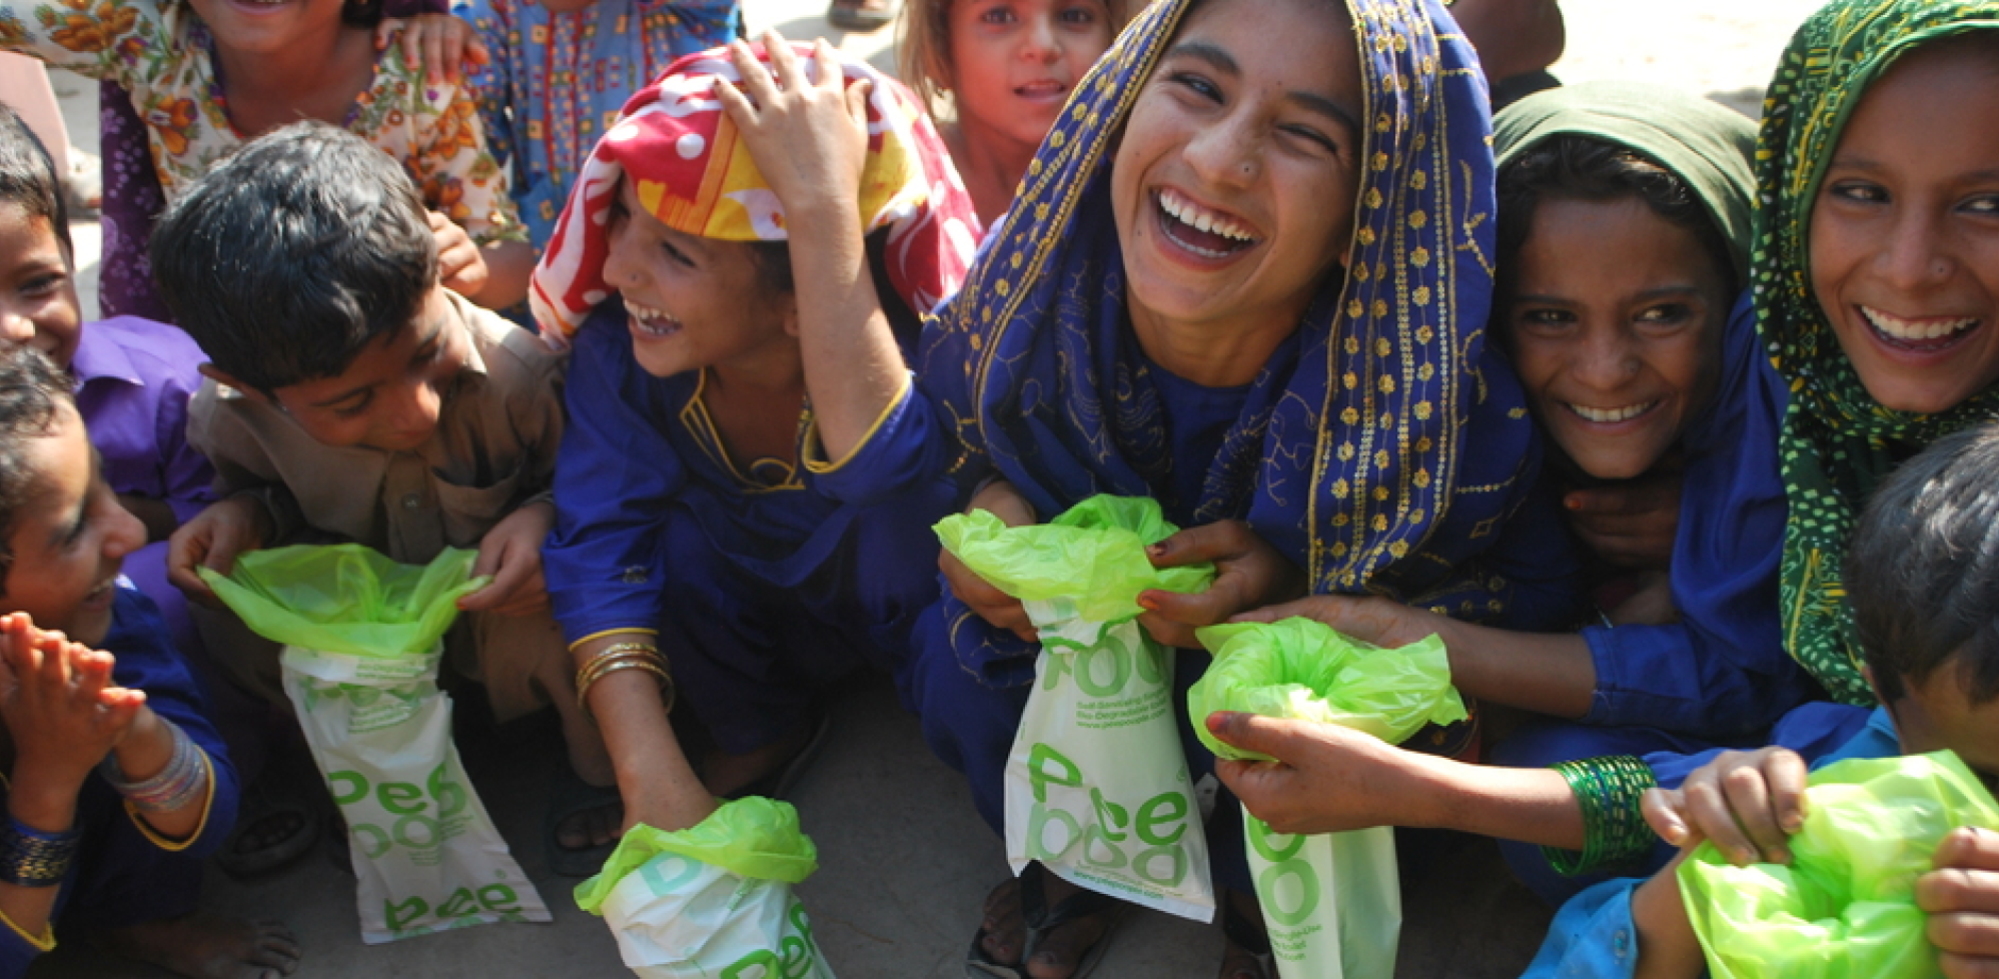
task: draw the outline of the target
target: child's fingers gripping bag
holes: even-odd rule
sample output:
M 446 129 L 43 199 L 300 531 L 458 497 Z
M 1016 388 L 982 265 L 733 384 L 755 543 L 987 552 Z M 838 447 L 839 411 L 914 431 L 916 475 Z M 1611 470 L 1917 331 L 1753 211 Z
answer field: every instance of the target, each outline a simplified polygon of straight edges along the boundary
M 581 909 L 603 916 L 615 936 L 624 963 L 644 979 L 834 979 L 812 934 L 804 908 L 791 889 L 816 869 L 816 849 L 800 829 L 791 805 L 756 796 L 726 803 L 693 829 L 669 833 L 641 823 L 628 831 L 600 873 L 577 887 L 574 895 Z
M 1232 711 L 1342 725 L 1398 744 L 1428 724 L 1449 724 L 1468 716 L 1451 680 L 1443 641 L 1436 636 L 1394 650 L 1355 641 L 1314 620 L 1292 618 L 1269 624 L 1217 625 L 1198 630 L 1197 635 L 1214 654 L 1214 662 L 1189 692 L 1189 712 L 1198 736 L 1219 758 L 1271 760 L 1218 741 L 1206 728 L 1205 719 L 1215 711 Z M 1249 865 L 1279 969 L 1289 979 L 1386 979 L 1393 976 L 1402 914 L 1392 827 L 1307 836 L 1281 834 L 1244 811 Z
M 551 919 L 541 898 L 515 862 L 465 775 L 450 734 L 451 701 L 435 686 L 443 634 L 457 616 L 456 600 L 484 584 L 469 575 L 475 552 L 448 549 L 427 566 L 401 565 L 366 547 L 350 545 L 283 547 L 243 554 L 228 578 L 201 568 L 202 579 L 257 633 L 282 644 L 282 678 L 314 757 L 348 826 L 363 941 L 376 944 L 474 924 Z
M 1959 825 L 1999 829 L 1999 803 L 1957 756 L 1948 750 L 1926 755 L 1842 761 L 1814 772 L 1806 796 L 1806 819 L 1790 841 L 1792 863 L 1733 867 L 1710 842 L 1701 844 L 1677 870 L 1683 900 L 1713 976 L 1719 979 L 1910 979 L 1941 975 L 1937 951 L 1925 935 L 1927 916 L 1914 904 L 1915 879 L 1932 869 L 1932 858 L 1943 837 Z
M 1177 729 L 1172 700 L 1174 651 L 1151 640 L 1137 623 L 1136 595 L 1152 587 L 1184 593 L 1202 591 L 1214 577 L 1212 566 L 1154 569 L 1145 548 L 1175 532 L 1151 499 L 1095 496 L 1046 524 L 1009 528 L 985 510 L 949 517 L 936 526 L 944 547 L 999 590 L 1021 599 L 1043 642 L 1035 679 L 1004 773 L 1007 858 L 1017 874 L 1030 861 L 1039 861 L 1069 882 L 1134 903 L 1205 921 L 1212 918 L 1214 903 L 1203 833 Z

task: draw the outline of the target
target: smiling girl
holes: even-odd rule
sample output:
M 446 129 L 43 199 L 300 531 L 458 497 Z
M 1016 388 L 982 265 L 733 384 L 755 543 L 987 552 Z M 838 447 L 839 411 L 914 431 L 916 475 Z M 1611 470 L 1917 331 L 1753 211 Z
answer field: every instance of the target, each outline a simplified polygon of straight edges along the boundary
M 340 0 L 113 0 L 79 7 L 36 0 L 0 2 L 0 47 L 31 55 L 49 64 L 125 85 L 147 130 L 155 168 L 170 203 L 221 158 L 256 136 L 304 117 L 349 128 L 402 163 L 424 198 L 438 242 L 445 286 L 492 309 L 520 300 L 534 259 L 507 192 L 507 176 L 489 153 L 471 94 L 456 83 L 426 79 L 422 66 L 406 59 L 402 44 L 378 52 L 373 25 L 380 16 L 379 3 L 350 4 Z
M 816 84 L 804 84 L 791 51 L 772 35 L 769 59 L 788 72 L 790 90 L 809 88 L 867 115 L 869 135 L 854 134 L 844 185 L 802 197 L 779 192 L 785 157 L 753 154 L 719 93 L 732 81 L 771 71 L 744 47 L 686 56 L 640 92 L 591 153 L 535 277 L 531 300 L 546 338 L 574 346 L 566 392 L 570 419 L 556 467 L 557 522 L 544 553 L 549 594 L 579 667 L 579 695 L 597 717 L 616 768 L 627 821 L 675 831 L 699 823 L 720 796 L 782 794 L 823 727 L 817 697 L 829 681 L 871 666 L 905 680 L 910 623 L 935 596 L 934 549 L 929 526 L 953 506 L 954 486 L 939 476 L 945 440 L 915 400 L 907 370 L 839 376 L 810 327 L 822 310 L 793 287 L 820 261 L 855 261 L 859 286 L 913 336 L 914 314 L 955 289 L 973 252 L 972 214 L 935 134 L 905 88 L 821 44 L 807 64 Z M 894 399 L 857 426 L 821 422 L 845 382 L 882 386 Z M 811 232 L 818 207 L 872 231 L 872 248 L 838 252 Z M 695 719 L 714 747 L 682 749 L 667 711 Z M 887 319 L 858 343 L 879 343 L 901 363 Z
M 1128 19 L 1130 6 L 1140 0 L 907 0 L 900 15 L 898 51 L 899 72 L 932 108 L 948 93 L 952 112 L 938 127 L 983 221 L 994 222 L 1006 211 L 1035 151 L 1051 128 L 1072 90 Z

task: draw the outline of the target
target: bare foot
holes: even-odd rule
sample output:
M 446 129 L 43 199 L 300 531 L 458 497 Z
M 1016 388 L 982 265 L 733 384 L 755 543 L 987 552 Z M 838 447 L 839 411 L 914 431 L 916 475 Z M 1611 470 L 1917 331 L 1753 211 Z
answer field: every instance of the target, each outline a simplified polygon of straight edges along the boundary
M 624 809 L 621 801 L 572 813 L 559 823 L 556 830 L 556 844 L 566 850 L 584 850 L 615 841 L 621 834 Z
M 750 786 L 786 764 L 810 742 L 815 730 L 814 726 L 806 725 L 793 735 L 748 752 L 734 754 L 712 751 L 703 760 L 703 781 L 710 793 L 720 798 L 734 798 Z
M 1045 932 L 1026 965 L 1026 973 L 1034 979 L 1066 979 L 1073 974 L 1084 955 L 1104 936 L 1109 924 L 1109 912 L 1083 916 Z M 986 903 L 980 947 L 993 962 L 1004 965 L 1019 965 L 1028 941 L 1028 930 L 1024 915 L 1020 891 L 1022 884 L 1020 878 L 1012 878 L 1003 882 L 990 893 Z M 1080 889 L 1050 872 L 1039 875 L 1043 883 L 1046 906 L 1053 907 Z
M 296 938 L 284 924 L 274 921 L 247 922 L 198 911 L 181 918 L 148 922 L 102 932 L 103 943 L 107 950 L 196 979 L 277 979 L 295 972 L 302 953 Z

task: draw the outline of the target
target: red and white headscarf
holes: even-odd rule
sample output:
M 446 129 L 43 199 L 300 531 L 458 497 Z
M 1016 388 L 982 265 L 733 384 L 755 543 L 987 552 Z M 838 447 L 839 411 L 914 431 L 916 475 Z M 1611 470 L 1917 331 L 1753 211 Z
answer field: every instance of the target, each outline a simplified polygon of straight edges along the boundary
M 563 349 L 594 307 L 614 291 L 602 274 L 608 250 L 606 223 L 623 177 L 632 178 L 640 204 L 669 227 L 685 233 L 732 241 L 771 241 L 788 239 L 782 206 L 759 172 L 712 87 L 714 78 L 741 80 L 725 47 L 678 58 L 661 77 L 635 94 L 591 153 L 534 273 L 528 298 L 546 343 Z M 866 78 L 873 83 L 867 110 L 868 148 L 859 197 L 865 232 L 888 227 L 887 274 L 900 295 L 920 314 L 957 290 L 973 257 L 979 233 L 974 207 L 934 126 L 907 88 L 862 61 L 841 55 L 846 85 Z M 809 45 L 792 45 L 808 81 L 818 70 Z M 755 46 L 759 59 L 769 64 L 761 45 Z

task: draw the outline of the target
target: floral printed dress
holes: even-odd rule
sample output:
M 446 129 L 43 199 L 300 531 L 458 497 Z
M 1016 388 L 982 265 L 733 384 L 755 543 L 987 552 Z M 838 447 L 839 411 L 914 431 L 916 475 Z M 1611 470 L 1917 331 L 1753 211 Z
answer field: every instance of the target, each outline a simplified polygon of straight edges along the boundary
M 188 5 L 147 0 L 5 0 L 0 3 L 0 46 L 85 75 L 123 84 L 146 128 L 154 165 L 169 201 L 246 139 L 230 123 L 210 33 Z M 378 55 L 373 81 L 355 100 L 346 127 L 402 162 L 430 208 L 446 214 L 480 244 L 527 238 L 508 193 L 508 176 L 488 150 L 472 94 L 452 84 L 425 80 L 421 67 L 406 63 L 397 44 Z

